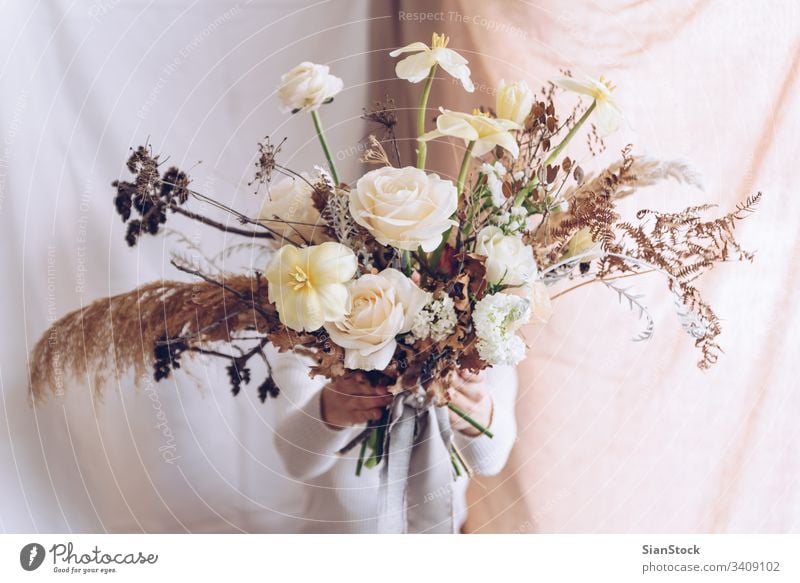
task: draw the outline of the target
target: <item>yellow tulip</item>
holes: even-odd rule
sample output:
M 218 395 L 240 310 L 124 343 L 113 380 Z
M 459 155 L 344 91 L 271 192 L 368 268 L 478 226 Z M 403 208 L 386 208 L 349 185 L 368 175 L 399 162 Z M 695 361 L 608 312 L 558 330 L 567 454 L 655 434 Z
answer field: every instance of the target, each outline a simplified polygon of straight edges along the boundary
M 467 144 L 474 142 L 472 157 L 480 157 L 491 151 L 496 146 L 500 146 L 505 149 L 515 158 L 519 155 L 519 149 L 516 139 L 510 131 L 521 129 L 520 125 L 510 120 L 493 118 L 476 110 L 471 114 L 452 111 L 440 108 L 441 115 L 438 116 L 436 121 L 437 129 L 420 136 L 419 140 L 426 141 L 445 136 L 460 138 Z
M 507 85 L 504 80 L 501 80 L 496 92 L 496 113 L 498 118 L 511 120 L 521 125 L 524 123 L 534 104 L 535 98 L 534 94 L 525 81 L 518 81 Z
M 355 255 L 351 249 L 335 242 L 326 242 L 319 245 L 300 248 L 293 245 L 285 245 L 280 248 L 267 267 L 266 274 L 269 300 L 275 304 L 281 323 L 296 331 L 315 331 L 328 322 L 339 322 L 348 314 L 348 291 L 345 283 L 351 280 L 356 272 L 358 264 Z
M 617 130 L 623 117 L 621 110 L 613 100 L 612 91 L 616 88 L 612 83 L 602 77 L 598 80 L 587 76 L 584 80 L 579 80 L 569 77 L 563 77 L 552 80 L 555 84 L 569 91 L 589 96 L 595 100 L 594 119 L 601 135 L 607 135 Z
M 432 67 L 439 65 L 448 73 L 460 81 L 467 92 L 474 92 L 474 86 L 470 78 L 470 70 L 467 65 L 468 61 L 463 57 L 451 49 L 446 48 L 449 41 L 447 36 L 434 33 L 430 47 L 421 42 L 416 42 L 391 52 L 390 56 L 395 57 L 408 52 L 417 53 L 400 60 L 396 66 L 396 73 L 399 78 L 415 83 L 422 81 L 429 75 Z

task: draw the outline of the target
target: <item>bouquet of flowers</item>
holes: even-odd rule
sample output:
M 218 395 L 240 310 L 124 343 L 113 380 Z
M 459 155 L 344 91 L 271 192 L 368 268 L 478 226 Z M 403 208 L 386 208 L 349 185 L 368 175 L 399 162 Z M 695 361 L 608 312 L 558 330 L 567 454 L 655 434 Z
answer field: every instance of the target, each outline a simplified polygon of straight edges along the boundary
M 720 262 L 753 258 L 734 238 L 734 228 L 758 203 L 760 192 L 720 218 L 704 219 L 710 205 L 692 206 L 678 213 L 643 209 L 626 219 L 617 210 L 618 201 L 662 179 L 698 186 L 698 179 L 685 164 L 636 157 L 629 145 L 611 167 L 589 173 L 566 155 L 568 144 L 585 129 L 592 150 L 603 147 L 602 137 L 618 128 L 622 118 L 609 80 L 576 79 L 567 72 L 537 93 L 523 81 L 499 84 L 495 103 L 469 113 L 440 109 L 430 128 L 429 97 L 439 71 L 458 79 L 466 92 L 473 90 L 467 60 L 449 48 L 446 36 L 434 35 L 431 46 L 417 42 L 392 52 L 398 77 L 422 85 L 418 108 L 416 165 L 402 167 L 395 132 L 397 120 L 392 99 L 364 115 L 382 128 L 369 141 L 363 162 L 371 167 L 352 185 L 340 181 L 318 113 L 344 86 L 325 66 L 304 62 L 283 76 L 277 93 L 287 113 L 310 115 L 328 165 L 307 174 L 280 164 L 281 143 L 261 142 L 254 181 L 257 196 L 263 197 L 260 215 L 252 218 L 192 189 L 189 176 L 179 168 L 167 167 L 148 145 L 135 149 L 126 164 L 134 178 L 115 182 L 114 205 L 127 226 L 126 241 L 133 247 L 141 236 L 158 234 L 173 213 L 243 238 L 221 255 L 242 247 L 266 253 L 263 270 L 226 274 L 212 260 L 197 262 L 176 255 L 171 263 L 194 281 L 156 281 L 130 292 L 98 301 L 57 321 L 32 350 L 32 395 L 41 400 L 65 367 L 78 375 L 93 373 L 100 388 L 106 371 L 125 366 L 164 380 L 193 352 L 225 359 L 234 396 L 251 381 L 250 359 L 263 357 L 266 344 L 313 358 L 310 373 L 331 379 L 359 374 L 391 387 L 396 402 L 434 408 L 447 406 L 490 438 L 491 432 L 449 401 L 447 378 L 460 368 L 476 372 L 494 365 L 517 365 L 526 355 L 523 326 L 549 320 L 552 299 L 591 282 L 607 287 L 639 314 L 645 324 L 636 341 L 650 339 L 655 325 L 641 299 L 620 281 L 648 272 L 659 272 L 674 299 L 679 320 L 700 351 L 699 367 L 706 368 L 718 360 L 720 322 L 693 282 Z M 402 407 L 391 406 L 380 421 L 372 421 L 346 449 L 361 445 L 358 467 L 378 465 L 389 451 L 389 428 Z M 450 138 L 462 161 L 454 182 L 426 167 L 426 144 Z M 564 115 L 556 112 L 553 96 L 562 89 L 586 98 Z M 233 227 L 192 207 L 196 200 L 233 215 L 240 225 Z M 280 392 L 268 375 L 257 388 L 261 401 Z M 457 451 L 451 450 L 455 473 L 466 470 Z M 144 353 L 130 349 L 144 341 Z

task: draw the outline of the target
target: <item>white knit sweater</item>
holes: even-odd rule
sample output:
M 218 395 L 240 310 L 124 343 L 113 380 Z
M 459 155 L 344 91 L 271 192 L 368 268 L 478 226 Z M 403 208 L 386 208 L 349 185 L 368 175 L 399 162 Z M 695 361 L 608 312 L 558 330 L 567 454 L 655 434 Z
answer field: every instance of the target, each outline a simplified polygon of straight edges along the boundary
M 296 481 L 297 487 L 308 489 L 306 509 L 295 519 L 293 531 L 311 533 L 375 533 L 378 501 L 379 468 L 363 469 L 360 476 L 355 475 L 359 447 L 342 456 L 336 453 L 363 429 L 364 425 L 338 430 L 330 429 L 320 418 L 320 393 L 325 381 L 322 377 L 309 378 L 308 360 L 292 353 L 279 353 L 271 349 L 269 356 L 274 379 L 281 390 L 281 397 L 275 401 L 280 410 L 274 438 L 277 450 L 282 458 L 290 478 Z M 455 443 L 474 473 L 487 476 L 497 474 L 505 464 L 516 436 L 514 410 L 517 382 L 515 369 L 511 367 L 496 367 L 488 371 L 487 380 L 494 403 L 494 411 L 491 426 L 495 438 L 483 436 L 473 438 L 456 432 Z M 459 477 L 454 486 L 454 502 L 456 525 L 460 528 L 466 518 L 466 477 Z M 451 462 L 443 443 L 438 443 L 443 451 L 437 458 L 449 466 Z

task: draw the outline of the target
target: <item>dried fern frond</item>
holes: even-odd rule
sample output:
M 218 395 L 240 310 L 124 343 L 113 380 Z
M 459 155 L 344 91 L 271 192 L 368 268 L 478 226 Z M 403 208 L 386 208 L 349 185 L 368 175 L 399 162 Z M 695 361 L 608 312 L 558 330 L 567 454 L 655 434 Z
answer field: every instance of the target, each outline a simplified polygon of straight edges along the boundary
M 626 300 L 631 311 L 638 312 L 639 318 L 646 320 L 646 327 L 631 339 L 637 342 L 648 340 L 653 337 L 655 326 L 654 320 L 646 306 L 641 301 L 643 295 L 631 293 L 630 288 L 624 288 L 611 281 L 605 281 L 601 279 L 600 281 L 606 285 L 606 287 L 616 292 L 620 303 Z
M 621 189 L 616 193 L 616 198 L 623 198 L 629 196 L 635 192 L 637 188 L 642 188 L 654 185 L 665 180 L 672 180 L 680 184 L 692 186 L 702 190 L 703 186 L 700 175 L 685 162 L 677 160 L 665 161 L 636 156 L 629 170 L 634 179 L 628 186 Z

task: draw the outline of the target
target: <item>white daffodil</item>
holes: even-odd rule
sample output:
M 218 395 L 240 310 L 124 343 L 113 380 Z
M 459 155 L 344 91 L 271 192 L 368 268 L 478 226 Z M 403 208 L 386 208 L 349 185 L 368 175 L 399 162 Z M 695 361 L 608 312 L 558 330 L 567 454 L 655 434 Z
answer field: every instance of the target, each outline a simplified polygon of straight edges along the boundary
M 510 120 L 493 118 L 475 109 L 472 114 L 451 111 L 440 108 L 441 115 L 438 116 L 436 121 L 437 129 L 420 136 L 419 140 L 426 141 L 445 136 L 460 138 L 467 144 L 475 142 L 472 151 L 472 156 L 477 157 L 483 156 L 496 146 L 500 146 L 506 150 L 515 158 L 519 155 L 519 148 L 516 139 L 510 131 L 521 129 L 520 125 Z
M 348 291 L 345 283 L 351 280 L 357 271 L 357 260 L 352 250 L 338 243 L 326 242 L 319 245 L 301 248 L 286 244 L 278 251 L 268 266 L 265 274 L 268 281 L 268 299 L 275 304 L 281 323 L 296 331 L 315 331 L 325 323 L 343 320 L 348 311 Z
M 396 66 L 396 73 L 399 78 L 415 83 L 422 81 L 428 76 L 432 67 L 439 64 L 445 71 L 460 81 L 467 92 L 474 92 L 474 86 L 470 78 L 470 70 L 467 65 L 468 61 L 463 57 L 451 49 L 446 48 L 450 37 L 434 33 L 430 47 L 421 42 L 416 42 L 391 52 L 390 56 L 394 57 L 407 52 L 417 53 L 407 57 L 398 62 Z
M 614 101 L 612 96 L 615 86 L 609 81 L 602 77 L 598 80 L 587 76 L 583 81 L 568 77 L 554 78 L 553 83 L 569 91 L 592 97 L 595 102 L 594 116 L 597 127 L 602 135 L 607 135 L 617 130 L 623 117 L 621 110 Z

